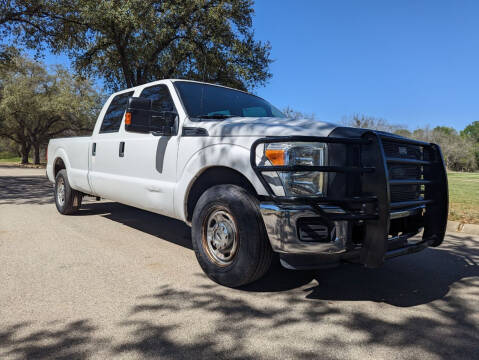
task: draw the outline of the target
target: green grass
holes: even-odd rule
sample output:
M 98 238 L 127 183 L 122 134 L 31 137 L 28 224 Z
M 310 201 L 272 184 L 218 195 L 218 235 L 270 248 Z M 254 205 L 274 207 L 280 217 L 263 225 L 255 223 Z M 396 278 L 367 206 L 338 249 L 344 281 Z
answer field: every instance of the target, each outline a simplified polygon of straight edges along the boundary
M 449 220 L 454 220 L 466 223 L 472 223 L 479 224 L 479 173 L 448 172 L 449 190 L 450 201 L 449 208 Z
M 0 155 L 0 163 L 18 164 L 19 166 L 21 163 L 21 157 L 11 156 L 7 156 L 1 157 Z M 33 158 L 29 158 L 29 160 L 28 164 L 25 165 L 28 166 L 33 166 L 35 167 L 39 165 L 33 165 Z M 42 161 L 40 165 L 45 167 L 46 163 Z
M 19 163 L 21 162 L 21 158 L 19 157 L 7 157 L 5 158 L 0 158 L 0 163 Z

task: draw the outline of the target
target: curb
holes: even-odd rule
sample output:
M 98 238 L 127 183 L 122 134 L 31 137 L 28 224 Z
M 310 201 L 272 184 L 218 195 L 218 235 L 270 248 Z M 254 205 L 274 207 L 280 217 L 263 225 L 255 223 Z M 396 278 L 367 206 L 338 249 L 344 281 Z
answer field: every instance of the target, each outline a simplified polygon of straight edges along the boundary
M 467 234 L 475 235 L 479 235 L 479 225 L 475 224 L 467 224 L 461 223 L 457 221 L 448 221 L 446 230 L 449 232 L 457 232 Z

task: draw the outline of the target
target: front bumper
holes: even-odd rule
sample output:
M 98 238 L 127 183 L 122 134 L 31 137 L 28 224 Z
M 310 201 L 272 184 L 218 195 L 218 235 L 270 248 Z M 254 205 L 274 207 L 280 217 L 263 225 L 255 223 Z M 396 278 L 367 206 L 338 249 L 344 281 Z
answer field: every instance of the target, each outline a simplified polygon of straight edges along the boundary
M 382 133 L 363 131 L 357 138 L 331 137 L 283 137 L 259 139 L 253 145 L 251 153 L 251 164 L 268 192 L 268 196 L 263 198 L 260 207 L 265 226 L 273 251 L 279 253 L 284 266 L 292 268 L 309 268 L 327 266 L 346 260 L 358 261 L 368 267 L 379 267 L 386 259 L 419 251 L 428 246 L 439 246 L 443 240 L 447 221 L 448 201 L 447 179 L 441 152 L 437 145 L 420 142 Z M 342 151 L 346 153 L 354 150 L 357 156 L 345 156 L 345 160 L 330 159 L 327 166 L 296 167 L 292 166 L 268 166 L 256 164 L 256 148 L 260 143 L 283 142 L 289 141 L 325 142 L 331 145 L 333 157 Z M 338 187 L 343 191 L 324 197 L 288 197 L 276 195 L 261 173 L 274 171 L 323 171 L 329 173 L 340 173 L 342 177 L 327 185 L 333 190 Z M 419 151 L 417 158 L 401 158 L 392 156 L 384 148 L 394 146 L 411 146 Z M 421 194 L 417 199 L 402 201 L 393 200 L 401 186 L 415 186 Z M 421 174 L 412 179 L 403 177 L 397 180 L 398 169 L 398 165 L 419 169 Z M 423 230 L 422 238 L 413 237 Z
M 326 225 L 319 233 L 323 235 L 321 239 L 315 239 L 308 236 L 306 241 L 300 237 L 305 233 L 301 223 L 302 219 L 315 220 L 322 220 L 310 206 L 304 205 L 293 205 L 287 204 L 279 205 L 269 202 L 260 203 L 260 209 L 273 251 L 280 254 L 281 263 L 284 267 L 292 269 L 307 269 L 329 267 L 339 264 L 341 261 L 360 262 L 361 245 L 354 241 L 350 223 L 344 220 L 334 222 L 332 232 Z M 417 233 L 410 233 L 399 236 L 389 237 L 384 259 L 387 259 L 420 251 L 431 245 L 429 241 L 417 237 L 411 238 Z M 395 218 L 418 215 L 423 209 L 419 207 L 407 211 L 395 212 L 391 215 Z M 336 214 L 344 213 L 341 208 L 333 206 L 327 207 L 323 206 L 323 211 Z M 318 233 L 317 227 L 312 229 L 312 233 Z
M 347 248 L 347 221 L 338 221 L 334 222 L 334 236 L 330 238 L 328 228 L 325 224 L 321 230 L 323 234 L 326 232 L 326 241 L 321 242 L 315 241 L 304 241 L 300 238 L 302 229 L 298 225 L 302 219 L 318 219 L 317 214 L 311 206 L 305 205 L 293 205 L 289 204 L 280 205 L 273 203 L 260 203 L 260 209 L 273 251 L 280 253 L 309 254 L 325 253 L 326 254 L 338 254 L 346 252 Z M 341 210 L 336 207 L 331 207 L 326 211 L 336 212 Z

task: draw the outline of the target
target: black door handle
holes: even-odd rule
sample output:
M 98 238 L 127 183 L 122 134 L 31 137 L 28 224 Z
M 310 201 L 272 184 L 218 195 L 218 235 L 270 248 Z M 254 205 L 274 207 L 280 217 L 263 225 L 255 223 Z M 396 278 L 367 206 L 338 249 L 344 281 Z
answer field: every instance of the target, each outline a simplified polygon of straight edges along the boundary
M 119 157 L 124 157 L 125 142 L 121 141 L 123 142 L 120 142 L 119 149 Z
M 96 143 L 93 143 L 92 146 L 92 156 L 95 156 L 96 154 Z

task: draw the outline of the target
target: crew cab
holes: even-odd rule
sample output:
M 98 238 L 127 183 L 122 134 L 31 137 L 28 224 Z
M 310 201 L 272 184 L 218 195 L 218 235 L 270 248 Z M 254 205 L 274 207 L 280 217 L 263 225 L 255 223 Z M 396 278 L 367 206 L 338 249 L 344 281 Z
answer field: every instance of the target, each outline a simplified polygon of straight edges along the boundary
M 49 142 L 47 176 L 53 182 L 56 207 L 61 214 L 69 215 L 79 211 L 84 196 L 103 198 L 181 220 L 191 226 L 193 247 L 201 267 L 212 280 L 227 286 L 236 287 L 258 280 L 268 270 L 273 258 L 278 258 L 283 266 L 290 269 L 307 269 L 333 266 L 345 261 L 359 262 L 368 267 L 379 267 L 386 259 L 415 252 L 430 246 L 439 246 L 444 239 L 448 209 L 448 193 L 446 173 L 440 149 L 436 144 L 422 142 L 383 132 L 338 126 L 327 122 L 303 119 L 289 119 L 264 99 L 248 93 L 217 85 L 183 80 L 161 80 L 118 92 L 109 97 L 99 115 L 92 136 L 54 139 Z

